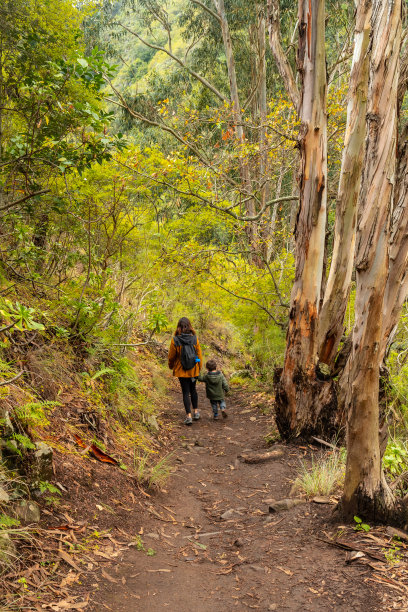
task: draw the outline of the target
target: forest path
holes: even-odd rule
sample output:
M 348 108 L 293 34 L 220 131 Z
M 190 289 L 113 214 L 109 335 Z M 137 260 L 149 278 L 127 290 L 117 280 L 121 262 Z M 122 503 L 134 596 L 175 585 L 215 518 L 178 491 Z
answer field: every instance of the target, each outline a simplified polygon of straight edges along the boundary
M 104 564 L 106 574 L 112 578 L 91 587 L 91 610 L 107 609 L 116 612 L 157 612 L 163 610 L 174 612 L 205 612 L 256 609 L 262 611 L 327 611 L 386 610 L 381 594 L 369 579 L 370 569 L 359 564 L 345 565 L 344 553 L 316 539 L 335 528 L 329 525 L 331 506 L 306 503 L 279 514 L 268 515 L 267 498 L 287 498 L 303 449 L 287 446 L 283 458 L 266 463 L 249 465 L 241 462 L 237 457 L 245 450 L 257 451 L 266 450 L 263 438 L 268 429 L 268 417 L 247 405 L 247 397 L 236 394 L 228 400 L 228 419 L 213 422 L 209 402 L 200 395 L 202 419 L 189 428 L 179 424 L 183 413 L 179 395 L 174 392 L 174 404 L 164 418 L 171 420 L 180 441 L 175 452 L 177 469 L 166 486 L 166 490 L 151 497 L 134 512 L 134 533 L 139 534 L 144 543 L 145 551 L 131 547 L 111 563 Z M 222 519 L 220 515 L 229 510 L 235 511 L 230 518 Z M 146 552 L 149 547 L 157 553 L 150 557 Z

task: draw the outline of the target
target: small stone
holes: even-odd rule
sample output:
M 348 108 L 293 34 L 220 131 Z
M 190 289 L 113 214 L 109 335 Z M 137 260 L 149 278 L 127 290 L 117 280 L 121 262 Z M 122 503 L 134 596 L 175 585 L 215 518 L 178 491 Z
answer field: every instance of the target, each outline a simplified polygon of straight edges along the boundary
M 270 604 L 268 609 L 269 611 L 273 611 L 278 609 L 278 605 L 274 603 L 275 604 Z
M 3 437 L 6 438 L 11 438 L 13 435 L 15 431 L 10 418 L 9 412 L 10 411 L 6 410 L 2 413 L 0 411 L 0 417 L 2 420 Z
M 150 428 L 154 431 L 158 432 L 160 431 L 160 427 L 155 416 L 153 415 L 148 415 L 147 418 L 147 422 Z
M 234 509 L 230 509 L 226 511 L 221 515 L 221 519 L 226 520 L 233 518 L 237 516 L 241 516 L 241 513 Z
M 0 487 L 0 502 L 4 502 L 7 503 L 10 501 L 10 497 L 6 490 L 4 488 Z
M 198 439 L 197 439 L 194 441 L 194 445 L 200 447 L 204 447 L 204 445 L 202 441 Z
M 36 476 L 40 481 L 50 481 L 53 476 L 53 452 L 52 448 L 43 442 L 35 442 L 36 448 L 34 454 L 35 466 L 34 468 Z
M 272 513 L 288 510 L 300 504 L 306 503 L 304 499 L 292 499 L 286 498 L 288 499 L 283 499 L 275 502 L 269 506 L 269 512 Z
M 234 546 L 238 547 L 242 547 L 244 543 L 242 539 L 238 538 L 233 542 Z
M 156 533 L 152 533 L 154 532 L 146 534 L 146 537 L 153 538 L 151 539 L 159 540 L 159 535 Z
M 25 523 L 35 523 L 40 521 L 40 510 L 38 505 L 36 502 L 28 500 L 23 500 L 14 506 L 14 512 L 15 516 Z
M 328 497 L 320 496 L 316 496 L 311 500 L 315 503 L 320 504 L 331 504 L 332 502 L 330 498 Z
M 21 453 L 18 448 L 18 442 L 14 439 L 0 439 L 0 448 L 2 459 L 7 468 L 13 470 L 18 469 L 21 465 L 22 461 L 21 457 Z
M 258 565 L 249 565 L 248 567 L 254 571 L 261 572 L 265 572 L 265 568 Z

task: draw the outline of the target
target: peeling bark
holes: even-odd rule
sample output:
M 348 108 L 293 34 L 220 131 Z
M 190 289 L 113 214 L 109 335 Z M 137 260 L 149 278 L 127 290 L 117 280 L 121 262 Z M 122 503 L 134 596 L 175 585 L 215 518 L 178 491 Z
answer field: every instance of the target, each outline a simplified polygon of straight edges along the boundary
M 362 179 L 361 205 L 358 215 L 356 247 L 356 277 L 355 324 L 352 334 L 352 349 L 342 381 L 342 386 L 348 418 L 347 437 L 348 450 L 345 483 L 341 505 L 343 514 L 348 518 L 356 514 L 367 519 L 376 520 L 385 520 L 394 509 L 394 500 L 382 474 L 379 441 L 379 371 L 381 363 L 381 342 L 383 330 L 383 308 L 388 269 L 388 247 L 390 227 L 390 209 L 395 178 L 395 153 L 397 137 L 397 96 L 401 31 L 401 0 L 373 0 L 369 89 L 367 109 L 367 133 L 364 169 Z
M 280 31 L 279 10 L 279 0 L 267 0 L 268 22 L 269 37 L 271 50 L 275 60 L 279 73 L 283 80 L 287 92 L 297 112 L 299 111 L 300 101 L 300 94 L 298 90 L 292 68 L 282 47 Z
M 384 300 L 384 319 L 381 349 L 382 356 L 384 356 L 388 343 L 392 338 L 398 323 L 403 304 L 408 294 L 408 175 L 407 171 L 408 163 L 408 125 L 406 125 L 399 144 L 397 160 L 397 173 L 394 206 L 391 223 L 391 231 L 389 253 L 389 271 Z
M 300 201 L 295 230 L 296 258 L 295 280 L 292 292 L 284 367 L 276 389 L 276 401 L 277 419 L 281 433 L 286 437 L 299 437 L 310 431 L 310 416 L 319 402 L 319 410 L 325 411 L 325 406 L 332 406 L 332 393 L 321 393 L 321 384 L 316 379 L 316 372 L 318 344 L 318 311 L 320 303 L 325 241 L 327 200 L 327 129 L 326 98 L 327 94 L 325 44 L 325 0 L 299 0 L 299 34 L 298 67 L 302 84 L 300 106 L 301 127 L 299 137 L 300 161 L 299 189 Z
M 370 38 L 371 16 L 372 9 L 371 0 L 364 0 L 358 4 L 357 10 L 354 43 L 354 52 L 351 69 L 346 128 L 336 208 L 334 242 L 332 260 L 322 307 L 319 319 L 319 360 L 333 367 L 339 344 L 343 334 L 344 318 L 348 300 L 354 260 L 357 208 L 364 149 L 368 79 L 368 50 Z

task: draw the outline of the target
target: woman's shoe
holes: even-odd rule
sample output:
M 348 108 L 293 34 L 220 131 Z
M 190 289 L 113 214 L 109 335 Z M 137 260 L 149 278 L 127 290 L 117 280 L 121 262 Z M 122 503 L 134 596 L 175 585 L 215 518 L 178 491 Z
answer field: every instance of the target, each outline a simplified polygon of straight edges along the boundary
M 228 415 L 225 409 L 224 409 L 221 411 L 222 415 L 222 416 L 224 419 L 228 417 Z
M 192 425 L 192 420 L 191 416 L 190 416 L 185 419 L 184 424 L 188 426 Z
M 193 419 L 196 421 L 200 419 L 200 413 L 197 409 L 194 414 Z

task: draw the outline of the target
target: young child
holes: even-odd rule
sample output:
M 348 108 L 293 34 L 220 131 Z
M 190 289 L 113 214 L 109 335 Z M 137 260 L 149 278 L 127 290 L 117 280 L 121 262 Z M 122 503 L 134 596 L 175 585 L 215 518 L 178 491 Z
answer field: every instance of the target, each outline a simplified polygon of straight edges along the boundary
M 220 407 L 222 416 L 223 418 L 227 418 L 226 405 L 224 397 L 224 393 L 229 391 L 228 383 L 225 377 L 221 371 L 217 371 L 217 365 L 215 360 L 210 360 L 206 363 L 207 373 L 200 373 L 197 380 L 206 384 L 206 395 L 211 404 L 213 412 L 213 417 L 216 421 L 218 418 L 218 407 Z

